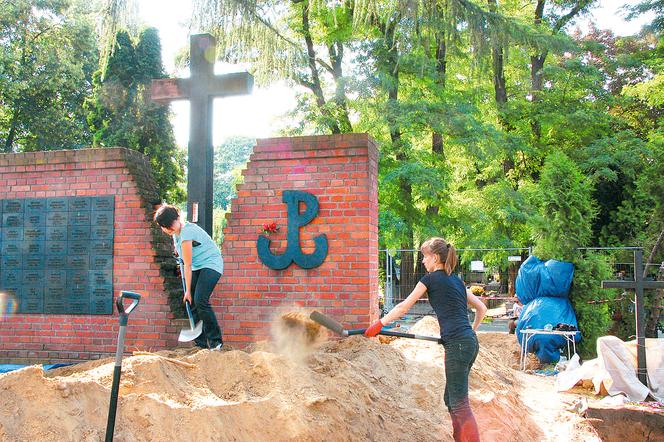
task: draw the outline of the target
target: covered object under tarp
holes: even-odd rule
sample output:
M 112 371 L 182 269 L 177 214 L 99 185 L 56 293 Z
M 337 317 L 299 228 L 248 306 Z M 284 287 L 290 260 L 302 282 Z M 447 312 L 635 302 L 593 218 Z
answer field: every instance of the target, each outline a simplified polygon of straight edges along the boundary
M 636 340 L 625 342 L 614 336 L 605 336 L 597 339 L 597 350 L 598 358 L 584 362 L 582 365 L 578 366 L 578 357 L 573 358 L 566 371 L 560 373 L 556 380 L 556 390 L 561 391 L 567 391 L 583 380 L 591 380 L 594 386 L 595 394 L 599 394 L 602 384 L 610 395 L 624 394 L 630 401 L 642 401 L 650 394 L 660 402 L 664 402 L 664 339 L 645 338 L 648 387 L 642 384 L 637 377 L 637 349 Z

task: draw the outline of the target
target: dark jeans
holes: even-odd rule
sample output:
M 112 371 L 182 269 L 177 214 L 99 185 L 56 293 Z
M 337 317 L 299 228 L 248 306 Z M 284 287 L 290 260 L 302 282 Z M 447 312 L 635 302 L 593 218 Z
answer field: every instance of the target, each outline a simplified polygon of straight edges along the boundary
M 196 324 L 200 319 L 203 323 L 203 332 L 195 341 L 196 346 L 204 348 L 213 348 L 222 342 L 221 331 L 215 314 L 210 304 L 209 299 L 221 275 L 216 271 L 208 268 L 204 268 L 192 272 L 191 291 L 193 300 L 192 307 L 192 316 Z
M 444 400 L 452 419 L 454 441 L 479 441 L 479 430 L 470 406 L 468 395 L 468 381 L 469 373 L 479 351 L 479 345 L 475 333 L 464 337 L 447 340 L 443 343 L 445 350 L 445 365 L 446 383 L 444 395 Z

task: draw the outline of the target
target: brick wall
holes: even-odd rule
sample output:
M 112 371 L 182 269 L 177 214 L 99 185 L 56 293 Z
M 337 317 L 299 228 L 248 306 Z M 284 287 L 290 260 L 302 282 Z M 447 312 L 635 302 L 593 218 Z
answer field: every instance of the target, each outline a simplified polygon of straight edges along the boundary
M 247 170 L 243 171 L 244 183 L 240 185 L 228 216 L 222 249 L 225 263 L 225 270 L 212 301 L 223 329 L 225 343 L 239 346 L 268 336 L 270 323 L 276 314 L 296 306 L 320 310 L 348 326 L 364 326 L 378 316 L 378 213 L 377 190 L 377 149 L 374 141 L 364 133 L 347 135 L 260 139 L 251 156 Z M 276 222 L 281 229 L 270 237 L 272 254 L 282 254 L 286 248 L 287 217 L 286 204 L 281 201 L 283 190 L 303 190 L 315 195 L 319 203 L 319 213 L 313 221 L 300 229 L 300 240 L 303 252 L 310 253 L 314 250 L 313 238 L 323 233 L 327 235 L 329 247 L 327 258 L 319 267 L 305 270 L 294 264 L 283 270 L 271 270 L 258 259 L 256 243 L 264 224 Z
M 155 182 L 152 178 L 149 164 L 142 154 L 123 148 L 109 148 L 10 154 L 0 154 L 0 199 L 115 195 L 113 270 L 114 296 L 118 296 L 121 290 L 135 291 L 143 295 L 139 308 L 131 314 L 124 347 L 128 352 L 135 349 L 152 350 L 176 345 L 178 327 L 172 323 L 172 315 L 165 290 L 179 289 L 179 281 L 173 273 L 169 239 L 151 224 L 153 205 L 158 199 Z M 18 314 L 0 319 L 0 363 L 26 363 L 94 359 L 115 353 L 119 325 L 115 306 L 113 315 L 66 315 Z

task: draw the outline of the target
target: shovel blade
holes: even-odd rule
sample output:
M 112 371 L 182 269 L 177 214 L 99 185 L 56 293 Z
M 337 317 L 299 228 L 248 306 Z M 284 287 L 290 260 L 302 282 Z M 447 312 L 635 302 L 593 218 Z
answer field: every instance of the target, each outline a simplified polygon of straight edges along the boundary
M 188 342 L 192 341 L 198 337 L 202 333 L 203 325 L 202 321 L 199 321 L 194 328 L 186 329 L 181 330 L 178 340 L 180 342 Z

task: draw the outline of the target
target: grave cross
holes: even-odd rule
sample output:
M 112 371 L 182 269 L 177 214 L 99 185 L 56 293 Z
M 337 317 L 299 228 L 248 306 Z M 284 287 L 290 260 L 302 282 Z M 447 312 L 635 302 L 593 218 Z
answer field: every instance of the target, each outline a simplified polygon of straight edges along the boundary
M 634 251 L 634 281 L 624 281 L 620 280 L 614 281 L 601 281 L 601 288 L 607 288 L 634 289 L 636 293 L 636 309 L 637 357 L 637 374 L 640 382 L 647 386 L 647 371 L 645 347 L 645 321 L 644 298 L 643 293 L 644 289 L 664 289 L 664 281 L 646 281 L 643 277 L 643 251 L 640 249 Z
M 190 136 L 188 150 L 187 205 L 188 220 L 199 224 L 208 234 L 212 235 L 213 181 L 213 160 L 212 129 L 213 97 L 223 97 L 250 93 L 253 86 L 253 77 L 247 73 L 236 73 L 214 76 L 214 64 L 216 57 L 216 41 L 212 35 L 206 34 L 191 35 L 190 44 L 190 78 L 176 79 L 162 79 L 152 80 L 151 92 L 153 101 L 164 104 L 175 100 L 190 99 Z

